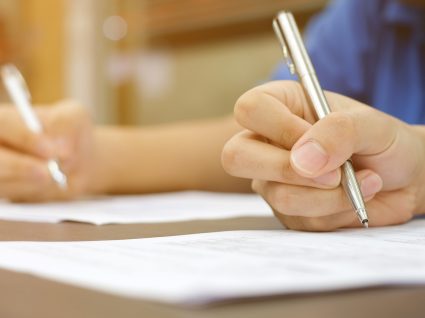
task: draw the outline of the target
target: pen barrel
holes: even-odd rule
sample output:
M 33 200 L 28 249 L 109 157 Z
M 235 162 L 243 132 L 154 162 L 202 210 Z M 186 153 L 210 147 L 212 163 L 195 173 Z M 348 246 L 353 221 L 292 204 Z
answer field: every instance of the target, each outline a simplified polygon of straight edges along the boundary
M 346 193 L 349 198 L 351 203 L 359 218 L 362 223 L 367 219 L 366 209 L 359 185 L 356 178 L 354 169 L 351 160 L 347 160 L 341 168 L 342 170 L 342 178 L 341 183 Z
M 6 88 L 9 95 L 14 105 L 17 109 L 21 116 L 23 120 L 31 132 L 38 134 L 42 133 L 42 126 L 37 116 L 34 111 L 30 102 L 28 94 L 25 90 L 23 86 L 23 80 L 18 70 L 12 65 L 6 65 L 1 68 L 1 75 Z
M 292 14 L 289 12 L 281 11 L 277 16 L 274 23 L 274 28 L 282 45 L 286 48 L 288 56 L 286 57 L 291 59 L 300 78 L 304 76 L 305 74 L 314 73 L 314 69 L 310 59 L 304 45 L 302 37 L 295 20 Z
M 315 74 L 313 73 L 304 74 L 300 79 L 303 88 L 305 92 L 305 95 L 310 105 L 314 109 L 317 119 L 321 119 L 331 113 L 331 109 Z
M 318 120 L 330 114 L 331 110 L 321 87 L 318 80 L 312 63 L 305 48 L 301 35 L 292 14 L 288 12 L 280 12 L 274 21 L 273 27 L 284 50 L 289 55 L 286 57 L 291 59 L 305 92 L 305 94 L 309 100 L 310 104 L 314 109 Z
M 306 98 L 315 114 L 317 119 L 322 119 L 331 113 L 331 109 L 317 78 L 314 68 L 305 48 L 302 38 L 292 14 L 284 11 L 279 13 L 273 22 L 273 27 L 280 43 L 283 49 L 284 56 L 287 60 L 291 70 L 295 69 L 304 90 Z M 349 160 L 342 165 L 342 178 L 341 183 L 350 200 L 357 215 L 362 223 L 367 225 L 368 220 L 364 202 L 355 174 L 352 162 Z

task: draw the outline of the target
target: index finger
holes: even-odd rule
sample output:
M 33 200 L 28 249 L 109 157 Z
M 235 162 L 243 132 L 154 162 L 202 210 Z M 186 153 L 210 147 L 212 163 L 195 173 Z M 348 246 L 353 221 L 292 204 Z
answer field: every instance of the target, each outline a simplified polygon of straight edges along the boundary
M 289 150 L 293 145 L 311 126 L 314 121 L 314 117 L 308 107 L 307 101 L 301 87 L 297 82 L 289 81 L 278 81 L 265 84 L 250 90 L 239 98 L 235 106 L 235 117 L 239 124 L 243 127 L 267 138 Z

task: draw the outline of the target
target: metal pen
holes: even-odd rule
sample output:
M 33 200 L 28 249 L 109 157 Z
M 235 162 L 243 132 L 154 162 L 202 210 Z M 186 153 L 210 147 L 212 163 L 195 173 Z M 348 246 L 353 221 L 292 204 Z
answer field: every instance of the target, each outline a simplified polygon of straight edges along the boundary
M 22 76 L 18 69 L 13 64 L 8 64 L 1 67 L 0 73 L 5 86 L 10 97 L 29 130 L 36 134 L 42 133 L 42 126 L 30 103 L 31 97 L 30 93 Z M 67 177 L 61 170 L 58 161 L 54 159 L 49 159 L 47 162 L 47 167 L 52 178 L 62 190 L 67 188 Z
M 303 87 L 310 105 L 313 107 L 319 120 L 329 114 L 331 110 L 319 83 L 314 69 L 310 59 L 304 46 L 302 38 L 293 16 L 290 12 L 283 11 L 278 13 L 273 22 L 273 27 L 276 34 L 282 47 L 284 56 L 286 60 L 291 73 L 297 75 Z M 368 217 L 364 202 L 351 160 L 349 159 L 342 165 L 342 178 L 341 182 L 363 227 L 368 227 Z

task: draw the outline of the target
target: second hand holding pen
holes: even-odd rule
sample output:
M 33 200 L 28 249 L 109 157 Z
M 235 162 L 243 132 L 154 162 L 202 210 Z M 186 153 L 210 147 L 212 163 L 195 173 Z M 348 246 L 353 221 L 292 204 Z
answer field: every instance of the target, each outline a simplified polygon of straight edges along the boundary
M 331 112 L 330 108 L 316 76 L 314 69 L 303 43 L 302 39 L 294 18 L 292 14 L 288 12 L 280 12 L 273 22 L 273 27 L 281 45 L 290 70 L 292 74 L 297 74 L 309 101 L 319 119 L 323 118 Z M 368 227 L 368 217 L 364 202 L 356 176 L 350 158 L 342 165 L 342 184 L 360 221 L 364 227 Z
M 27 88 L 24 80 L 20 72 L 14 65 L 9 64 L 1 67 L 1 76 L 12 101 L 18 110 L 29 130 L 36 134 L 41 134 L 43 130 L 42 126 L 31 105 L 30 101 L 31 97 Z M 65 190 L 67 187 L 67 177 L 61 170 L 57 161 L 53 159 L 48 159 L 47 166 L 50 174 L 52 178 L 58 185 L 61 189 Z

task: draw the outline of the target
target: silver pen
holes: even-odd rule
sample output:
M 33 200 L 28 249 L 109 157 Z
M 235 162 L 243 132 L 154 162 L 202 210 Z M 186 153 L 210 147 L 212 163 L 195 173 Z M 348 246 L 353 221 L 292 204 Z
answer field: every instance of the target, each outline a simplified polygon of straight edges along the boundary
M 30 131 L 36 134 L 42 133 L 42 126 L 32 107 L 30 102 L 31 96 L 24 79 L 18 69 L 13 64 L 8 64 L 1 67 L 0 73 L 5 86 L 11 99 L 24 121 Z M 52 178 L 62 190 L 67 188 L 67 177 L 61 170 L 58 161 L 54 159 L 49 159 L 47 162 L 47 167 Z
M 276 34 L 282 47 L 284 56 L 286 60 L 291 73 L 297 75 L 305 91 L 307 98 L 314 109 L 318 118 L 321 119 L 331 112 L 329 105 L 319 83 L 314 69 L 310 59 L 304 46 L 302 38 L 292 14 L 288 12 L 283 11 L 278 13 L 273 22 L 273 27 Z M 360 221 L 364 227 L 368 228 L 368 217 L 364 202 L 351 160 L 347 160 L 342 167 L 342 184 Z

